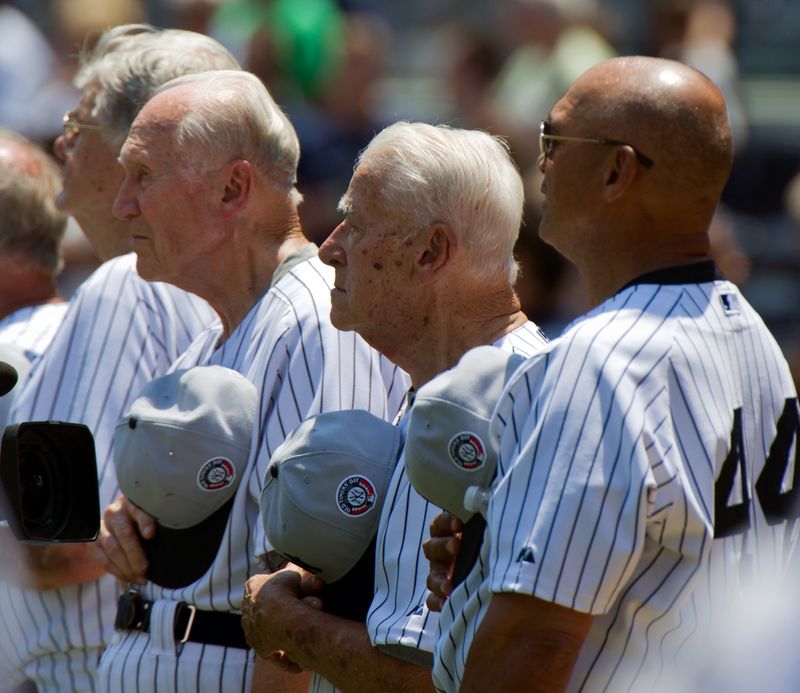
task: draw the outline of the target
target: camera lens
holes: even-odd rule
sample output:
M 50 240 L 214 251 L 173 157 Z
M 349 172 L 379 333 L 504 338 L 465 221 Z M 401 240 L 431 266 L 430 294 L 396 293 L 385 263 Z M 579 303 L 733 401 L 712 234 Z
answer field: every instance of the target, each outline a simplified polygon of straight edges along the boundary
M 22 502 L 23 520 L 31 533 L 38 538 L 46 539 L 56 536 L 63 528 L 68 516 L 67 486 L 59 460 L 58 452 L 45 435 L 34 435 L 20 447 L 20 490 Z

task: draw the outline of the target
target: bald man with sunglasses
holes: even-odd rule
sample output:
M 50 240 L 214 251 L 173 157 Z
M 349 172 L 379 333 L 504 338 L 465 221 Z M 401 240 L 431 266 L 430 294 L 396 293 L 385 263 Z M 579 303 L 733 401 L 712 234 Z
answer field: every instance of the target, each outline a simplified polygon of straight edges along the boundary
M 448 575 L 457 527 L 447 516 L 436 519 L 425 552 L 432 561 L 430 607 L 442 607 L 432 673 L 437 690 L 616 691 L 666 690 L 689 657 L 700 655 L 714 617 L 736 603 L 751 578 L 782 576 L 793 549 L 800 489 L 794 487 L 800 422 L 796 392 L 787 364 L 770 332 L 734 285 L 720 277 L 710 257 L 709 226 L 730 169 L 733 148 L 724 97 L 705 75 L 674 61 L 627 56 L 605 62 L 585 72 L 555 105 L 541 129 L 542 213 L 540 236 L 576 264 L 587 283 L 594 308 L 515 372 L 495 410 L 491 427 L 500 441 L 498 467 L 485 516 L 487 524 L 479 559 L 465 580 L 454 589 Z

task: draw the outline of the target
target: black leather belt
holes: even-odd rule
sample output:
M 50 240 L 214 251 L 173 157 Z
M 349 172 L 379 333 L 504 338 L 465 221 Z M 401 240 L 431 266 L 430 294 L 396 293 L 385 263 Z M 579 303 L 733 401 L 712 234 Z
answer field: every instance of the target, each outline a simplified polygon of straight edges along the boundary
M 176 643 L 182 644 L 188 641 L 213 645 L 243 649 L 249 649 L 242 628 L 240 615 L 224 612 L 199 610 L 196 606 L 183 602 L 179 602 L 174 617 L 174 637 Z M 137 590 L 130 590 L 119 597 L 115 625 L 116 630 L 132 630 L 150 633 L 150 615 L 153 602 L 142 598 Z

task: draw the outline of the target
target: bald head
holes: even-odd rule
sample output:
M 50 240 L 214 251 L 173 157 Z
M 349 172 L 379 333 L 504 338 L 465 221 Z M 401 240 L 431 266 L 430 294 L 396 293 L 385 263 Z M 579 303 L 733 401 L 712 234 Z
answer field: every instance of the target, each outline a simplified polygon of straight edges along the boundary
M 4 170 L 15 169 L 32 178 L 41 178 L 44 184 L 49 185 L 53 195 L 60 184 L 60 172 L 56 163 L 40 148 L 19 134 L 4 128 L 0 128 L 0 166 Z
M 55 208 L 55 195 L 60 186 L 60 170 L 54 161 L 40 147 L 14 132 L 0 128 L 0 251 L 14 255 L 22 254 L 47 275 L 54 277 L 61 267 L 60 245 L 66 226 L 66 217 Z
M 586 120 L 595 135 L 627 142 L 656 162 L 651 174 L 674 189 L 716 198 L 721 193 L 729 174 L 732 155 L 732 138 L 725 100 L 717 87 L 699 71 L 674 61 L 645 57 L 621 57 L 604 62 L 588 70 L 576 80 L 565 97 L 574 109 L 575 121 Z

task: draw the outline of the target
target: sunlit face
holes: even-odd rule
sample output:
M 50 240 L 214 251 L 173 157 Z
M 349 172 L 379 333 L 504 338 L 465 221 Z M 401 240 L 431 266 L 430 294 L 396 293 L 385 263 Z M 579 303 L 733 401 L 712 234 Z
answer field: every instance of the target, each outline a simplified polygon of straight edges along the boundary
M 574 259 L 574 247 L 583 241 L 582 233 L 586 219 L 586 209 L 591 197 L 593 176 L 598 172 L 597 162 L 606 152 L 594 145 L 578 141 L 551 142 L 549 156 L 539 155 L 538 166 L 543 175 L 541 190 L 543 197 L 539 230 L 540 237 L 567 257 Z M 548 117 L 552 134 L 575 136 L 587 136 L 582 132 L 580 120 L 577 116 L 569 91 L 553 108 Z
M 367 167 L 359 166 L 340 205 L 346 216 L 319 249 L 320 260 L 335 268 L 335 287 L 332 291 L 331 320 L 336 327 L 343 330 L 355 330 L 371 344 L 383 346 L 384 341 L 417 317 L 412 279 L 414 256 L 413 242 L 403 240 L 410 230 L 402 210 L 394 209 L 383 200 L 380 191 L 380 176 L 372 175 Z
M 88 126 L 75 133 L 64 133 L 57 138 L 54 147 L 55 154 L 63 163 L 63 178 L 62 189 L 55 200 L 58 208 L 76 218 L 99 257 L 104 260 L 129 251 L 128 238 L 123 225 L 114 219 L 111 211 L 114 199 L 123 177 L 123 172 L 117 161 L 119 147 L 108 142 L 116 133 L 94 129 L 100 126 L 91 114 L 94 103 L 94 90 L 87 88 L 78 104 L 71 113 L 77 122 Z
M 114 203 L 114 215 L 128 222 L 131 246 L 137 255 L 137 270 L 144 279 L 168 282 L 184 288 L 194 287 L 203 273 L 213 271 L 214 261 L 226 238 L 226 227 L 220 223 L 217 190 L 219 169 L 213 172 L 198 172 L 192 168 L 174 143 L 174 130 L 186 108 L 179 95 L 171 90 L 152 99 L 143 109 L 134 122 L 120 154 L 124 178 Z

